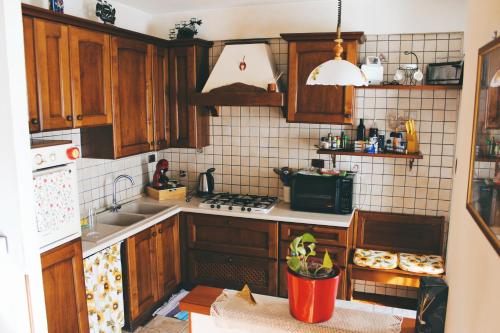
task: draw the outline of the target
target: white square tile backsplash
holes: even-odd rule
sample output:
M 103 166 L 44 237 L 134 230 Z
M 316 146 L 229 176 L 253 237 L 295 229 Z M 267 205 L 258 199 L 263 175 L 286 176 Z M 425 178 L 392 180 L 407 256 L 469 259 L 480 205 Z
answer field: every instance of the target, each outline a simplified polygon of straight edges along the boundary
M 456 134 L 456 123 L 459 104 L 459 89 L 429 91 L 385 90 L 356 89 L 354 126 L 287 123 L 279 108 L 261 107 L 223 107 L 219 117 L 211 118 L 211 145 L 198 152 L 192 149 L 170 149 L 156 153 L 158 158 L 166 158 L 170 163 L 170 176 L 177 179 L 181 170 L 187 171 L 187 177 L 179 179 L 188 184 L 190 189 L 195 189 L 198 173 L 215 166 L 216 191 L 282 196 L 282 187 L 272 168 L 287 166 L 294 168 L 309 167 L 311 158 L 322 158 L 326 160 L 326 166 L 332 166 L 328 156 L 316 154 L 316 146 L 321 136 L 340 135 L 343 130 L 352 139 L 360 118 L 364 118 L 367 129 L 375 122 L 380 134 L 388 135 L 397 117 L 415 119 L 424 158 L 416 161 L 412 171 L 407 165 L 407 161 L 399 159 L 346 156 L 337 156 L 337 167 L 348 170 L 358 170 L 355 192 L 355 205 L 365 210 L 448 216 L 450 204 Z M 416 53 L 425 72 L 427 63 L 449 61 L 462 59 L 463 33 L 442 33 L 434 34 L 368 35 L 366 43 L 361 45 L 358 60 L 361 64 L 368 55 L 384 56 L 384 80 L 390 81 L 400 64 L 413 62 L 410 56 L 404 55 L 403 51 L 412 51 Z M 151 180 L 155 164 L 147 164 L 148 153 L 115 161 L 82 158 L 78 163 L 81 216 L 85 216 L 89 207 L 102 208 L 110 205 L 112 182 L 115 177 L 122 173 L 131 175 L 135 179 L 136 186 L 121 181 L 118 185 L 118 200 L 126 201 L 142 193 L 146 184 Z M 356 281 L 355 290 L 416 297 L 416 290 L 409 288 L 403 288 Z M 287 67 L 288 45 L 284 40 L 278 38 L 269 40 L 278 70 L 283 72 L 283 82 L 287 81 Z M 72 139 L 76 145 L 80 144 L 79 129 L 36 134 L 32 138 Z M 215 64 L 223 48 L 223 42 L 216 42 L 210 53 L 210 66 Z

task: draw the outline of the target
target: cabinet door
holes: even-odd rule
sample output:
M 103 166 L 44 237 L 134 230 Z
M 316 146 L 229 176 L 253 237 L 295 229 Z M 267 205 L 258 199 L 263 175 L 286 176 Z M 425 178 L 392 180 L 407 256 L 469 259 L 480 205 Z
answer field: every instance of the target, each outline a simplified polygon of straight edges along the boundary
M 327 86 L 306 86 L 307 79 L 312 70 L 322 63 L 333 58 L 334 41 L 298 41 L 300 42 L 289 42 L 289 74 L 288 109 L 288 122 L 320 123 L 352 124 L 352 118 L 354 87 Z M 343 58 L 355 64 L 357 60 L 357 42 L 353 41 L 343 42 L 344 50 Z
M 93 126 L 112 124 L 112 106 L 111 93 L 110 36 L 107 34 L 74 27 L 69 27 L 69 42 L 72 86 L 71 84 L 72 95 L 73 115 L 76 127 Z
M 188 282 L 193 285 L 199 284 L 222 288 L 227 288 L 239 290 L 247 283 L 253 292 L 275 296 L 277 293 L 277 288 L 278 264 L 276 260 L 239 256 L 209 252 L 188 251 Z
M 38 110 L 37 87 L 37 78 L 35 52 L 34 31 L 34 22 L 33 18 L 23 16 L 24 38 L 26 73 L 27 83 L 28 101 L 29 123 L 29 127 L 30 133 L 39 132 L 41 128 L 40 125 L 40 118 Z
M 187 47 L 177 47 L 170 49 L 169 53 L 170 75 L 170 110 L 171 146 L 181 148 L 201 148 L 209 145 L 209 115 L 207 110 L 201 107 L 190 105 L 190 94 L 202 89 L 208 75 L 208 49 L 194 46 Z
M 82 251 L 80 239 L 68 243 L 60 246 L 41 255 L 42 271 L 43 279 L 48 330 L 51 333 L 60 333 L 75 332 L 85 333 L 89 332 L 88 316 L 84 280 Z
M 139 317 L 143 313 L 152 307 L 158 299 L 156 259 L 156 227 L 151 227 L 127 239 L 125 247 L 127 267 L 126 276 L 128 284 L 128 296 L 128 310 L 132 321 Z
M 180 264 L 179 229 L 179 217 L 176 215 L 164 221 L 157 225 L 157 244 L 158 292 L 160 298 L 161 298 L 174 292 L 180 282 Z
M 73 128 L 73 120 L 71 106 L 71 93 L 68 36 L 68 27 L 64 25 L 40 19 L 34 19 L 35 52 L 38 94 L 38 103 L 42 120 L 42 130 L 51 130 Z
M 155 48 L 155 54 L 153 66 L 154 74 L 154 96 L 155 118 L 155 150 L 160 150 L 168 148 L 170 139 L 169 88 L 169 62 L 168 49 L 159 47 Z
M 112 76 L 113 86 L 114 136 L 115 154 L 116 158 L 138 154 L 150 151 L 154 149 L 153 134 L 153 91 L 152 78 L 153 46 L 139 41 L 117 37 L 112 37 Z
M 270 221 L 262 221 L 251 219 L 244 219 L 211 215 L 195 214 L 191 214 L 186 217 L 188 233 L 188 246 L 193 249 L 214 251 L 232 254 L 271 258 L 276 259 L 278 254 L 278 223 Z

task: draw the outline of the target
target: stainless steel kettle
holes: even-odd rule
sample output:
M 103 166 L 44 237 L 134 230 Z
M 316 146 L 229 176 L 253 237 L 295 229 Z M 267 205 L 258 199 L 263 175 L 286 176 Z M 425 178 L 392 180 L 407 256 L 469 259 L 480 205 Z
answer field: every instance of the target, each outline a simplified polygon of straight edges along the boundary
M 212 195 L 214 190 L 214 179 L 213 172 L 215 172 L 215 168 L 211 168 L 206 171 L 207 172 L 201 173 L 200 173 L 198 181 L 198 186 L 197 191 L 198 195 L 204 197 Z

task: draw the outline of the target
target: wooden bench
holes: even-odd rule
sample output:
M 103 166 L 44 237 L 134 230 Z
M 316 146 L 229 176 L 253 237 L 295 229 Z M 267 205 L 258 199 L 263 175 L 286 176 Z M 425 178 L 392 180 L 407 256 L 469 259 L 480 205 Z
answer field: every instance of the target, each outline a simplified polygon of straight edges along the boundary
M 378 212 L 358 211 L 355 220 L 353 249 L 350 254 L 347 272 L 347 300 L 351 300 L 353 296 L 353 280 L 361 280 L 408 287 L 419 287 L 419 278 L 428 274 L 411 273 L 400 269 L 376 269 L 358 266 L 353 263 L 353 255 L 356 248 L 397 252 L 432 255 L 443 255 L 444 235 L 444 217 L 400 214 Z

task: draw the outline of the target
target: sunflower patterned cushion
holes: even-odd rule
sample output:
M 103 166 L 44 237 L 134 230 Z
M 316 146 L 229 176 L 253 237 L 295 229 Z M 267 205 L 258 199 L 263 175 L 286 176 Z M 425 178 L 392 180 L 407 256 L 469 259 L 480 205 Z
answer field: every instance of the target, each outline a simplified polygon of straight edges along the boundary
M 399 267 L 403 270 L 415 273 L 434 274 L 432 275 L 440 274 L 444 273 L 444 268 L 443 257 L 436 255 L 421 255 L 405 253 L 400 253 Z
M 356 249 L 354 256 L 353 262 L 357 265 L 363 267 L 367 267 L 381 269 L 392 269 L 397 268 L 398 264 L 398 257 L 396 253 L 386 251 L 370 250 L 360 249 Z

